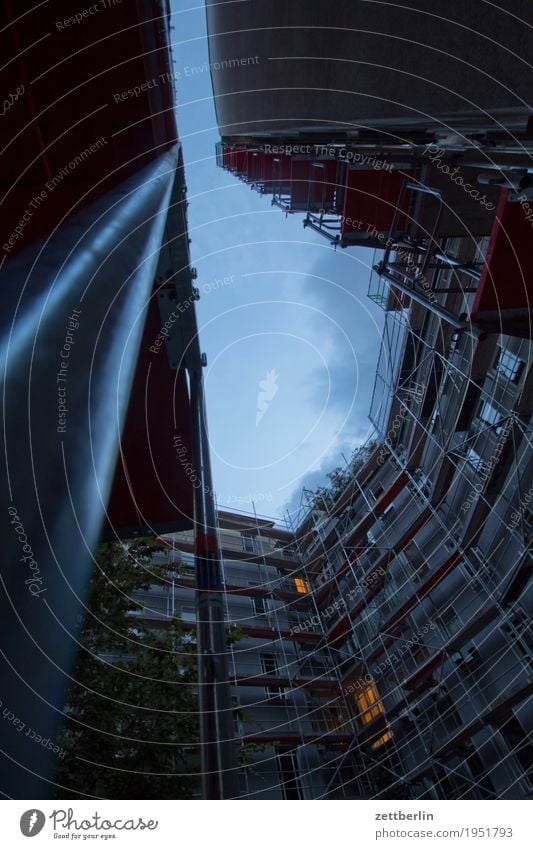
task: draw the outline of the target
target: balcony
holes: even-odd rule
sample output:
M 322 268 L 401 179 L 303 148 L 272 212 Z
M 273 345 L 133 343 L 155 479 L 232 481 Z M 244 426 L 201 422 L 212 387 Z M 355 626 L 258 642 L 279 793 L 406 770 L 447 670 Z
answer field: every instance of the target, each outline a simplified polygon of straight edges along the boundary
M 488 725 L 497 726 L 505 717 L 510 715 L 512 708 L 519 704 L 530 696 L 533 692 L 533 681 L 532 677 L 527 677 L 508 690 L 505 694 L 496 699 L 482 712 L 475 718 L 463 724 L 443 741 L 433 752 L 433 758 L 444 758 L 453 756 L 454 752 L 475 734 Z

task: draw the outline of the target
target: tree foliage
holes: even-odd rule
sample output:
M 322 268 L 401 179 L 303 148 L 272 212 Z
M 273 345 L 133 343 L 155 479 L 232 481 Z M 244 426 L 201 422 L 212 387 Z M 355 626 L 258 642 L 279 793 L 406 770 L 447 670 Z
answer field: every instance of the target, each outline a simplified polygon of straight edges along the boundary
M 358 471 L 364 464 L 378 443 L 373 440 L 368 443 L 363 447 L 355 451 L 353 456 L 349 464 L 343 469 L 340 465 L 326 475 L 330 482 L 328 485 L 317 488 L 314 494 L 313 501 L 313 506 L 317 509 L 323 511 L 327 511 L 335 502 L 353 480 Z
M 184 632 L 178 620 L 166 621 L 165 627 L 158 629 L 134 612 L 143 609 L 134 599 L 135 593 L 169 585 L 168 568 L 155 565 L 152 556 L 161 548 L 148 538 L 127 542 L 100 545 L 79 640 L 80 648 L 65 707 L 66 721 L 60 744 L 67 752 L 56 777 L 58 798 L 94 797 L 120 799 L 153 798 L 191 798 L 198 794 L 198 706 L 196 690 L 196 642 L 193 634 Z

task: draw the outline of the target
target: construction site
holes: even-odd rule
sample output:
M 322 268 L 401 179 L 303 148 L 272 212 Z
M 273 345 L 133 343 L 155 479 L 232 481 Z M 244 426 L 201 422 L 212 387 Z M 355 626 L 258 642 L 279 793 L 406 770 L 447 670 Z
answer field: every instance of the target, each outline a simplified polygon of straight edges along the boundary
M 161 549 L 152 558 L 168 579 L 133 595 L 135 620 L 157 633 L 177 624 L 197 646 L 198 768 L 202 799 L 523 800 L 533 798 L 532 540 L 533 112 L 527 100 L 533 81 L 526 28 L 533 27 L 531 4 L 515 0 L 505 7 L 452 1 L 436 27 L 437 4 L 412 0 L 410 7 L 364 3 L 213 2 L 206 6 L 210 74 L 220 139 L 211 153 L 225 184 L 242 183 L 278 214 L 301 224 L 302 238 L 327 246 L 332 266 L 343 252 L 361 252 L 369 266 L 367 298 L 382 310 L 383 329 L 368 413 L 370 433 L 319 487 L 302 489 L 299 507 L 271 517 L 258 504 L 241 511 L 217 502 L 204 390 L 205 356 L 197 316 L 200 287 L 188 226 L 187 167 L 175 117 L 180 91 L 171 82 L 177 35 L 168 1 L 150 0 L 122 4 L 64 32 L 54 24 L 73 13 L 68 3 L 41 4 L 19 18 L 5 0 L 3 40 L 18 60 L 2 70 L 5 91 L 22 84 L 32 93 L 4 114 L 8 143 L 2 153 L 4 324 L 3 366 L 6 556 L 2 582 L 0 660 L 8 710 L 52 741 L 60 734 L 80 623 L 99 542 L 153 538 Z M 10 798 L 53 798 L 57 757 L 2 723 L 2 791 Z M 127 94 L 133 81 L 161 79 L 140 97 Z M 31 566 L 19 561 L 31 546 Z M 33 584 L 20 580 L 30 567 Z

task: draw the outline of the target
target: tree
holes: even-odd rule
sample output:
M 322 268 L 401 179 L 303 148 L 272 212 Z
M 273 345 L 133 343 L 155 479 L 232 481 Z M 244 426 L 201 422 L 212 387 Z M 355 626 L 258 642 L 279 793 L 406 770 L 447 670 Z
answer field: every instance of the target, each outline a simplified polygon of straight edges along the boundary
M 131 613 L 143 609 L 133 598 L 135 593 L 155 586 L 169 586 L 168 569 L 154 564 L 152 555 L 163 549 L 150 539 L 138 539 L 127 543 L 107 543 L 100 546 L 88 598 L 87 611 L 81 628 L 79 657 L 73 673 L 65 710 L 67 717 L 60 744 L 67 752 L 56 777 L 58 797 L 143 798 L 190 798 L 198 794 L 198 705 L 196 691 L 196 641 L 192 632 L 184 633 L 178 619 L 162 630 L 149 629 L 144 620 Z
M 355 450 L 350 462 L 345 469 L 339 466 L 332 471 L 326 474 L 329 481 L 328 485 L 319 487 L 315 490 L 312 501 L 313 507 L 318 510 L 326 512 L 335 502 L 353 480 L 372 452 L 377 446 L 377 440 L 371 440 L 365 445 Z

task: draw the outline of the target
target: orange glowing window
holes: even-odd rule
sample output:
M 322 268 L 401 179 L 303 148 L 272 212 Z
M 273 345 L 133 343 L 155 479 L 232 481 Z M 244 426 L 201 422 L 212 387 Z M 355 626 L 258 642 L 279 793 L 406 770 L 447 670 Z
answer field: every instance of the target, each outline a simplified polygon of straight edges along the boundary
M 310 586 L 309 582 L 305 579 L 301 578 L 295 578 L 295 583 L 296 589 L 298 593 L 310 593 Z
M 384 712 L 384 708 L 382 703 L 379 698 L 379 694 L 374 684 L 369 684 L 366 688 L 357 695 L 357 701 L 359 712 L 359 719 L 363 725 L 370 723 L 375 717 Z
M 393 735 L 392 731 L 388 730 L 372 744 L 371 748 L 375 750 L 376 749 L 380 748 L 392 739 Z

